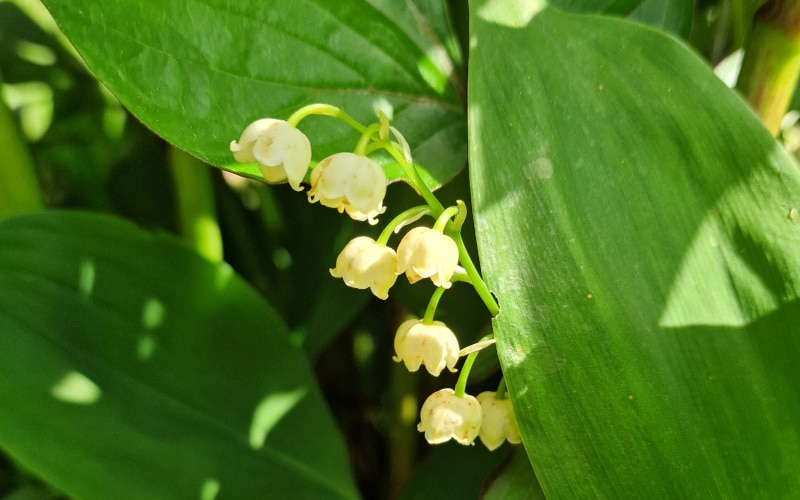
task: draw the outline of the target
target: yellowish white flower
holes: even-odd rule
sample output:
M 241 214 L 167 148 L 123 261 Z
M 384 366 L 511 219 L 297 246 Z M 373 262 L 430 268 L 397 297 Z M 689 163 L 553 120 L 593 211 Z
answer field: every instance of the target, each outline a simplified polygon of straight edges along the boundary
M 359 221 L 367 220 L 371 224 L 377 224 L 377 215 L 384 213 L 383 199 L 386 193 L 387 179 L 381 166 L 367 157 L 348 152 L 341 152 L 333 155 L 323 160 L 312 170 L 310 178 L 311 188 L 308 193 L 309 202 L 313 203 L 318 201 L 325 206 L 335 208 L 340 212 L 345 212 L 352 218 Z
M 477 399 L 481 406 L 483 418 L 479 434 L 480 439 L 487 448 L 491 451 L 497 448 L 506 440 L 517 445 L 521 440 L 519 429 L 512 404 L 510 399 L 496 399 L 496 392 L 486 391 L 478 395 Z
M 452 389 L 446 388 L 434 393 L 427 398 L 422 407 L 420 415 L 420 422 L 417 427 L 418 431 L 425 433 L 425 439 L 431 444 L 439 444 L 447 441 L 452 438 L 462 445 L 471 445 L 478 436 L 482 420 L 482 412 L 480 404 L 475 397 L 466 394 L 462 397 L 457 397 Z
M 416 372 L 423 363 L 431 375 L 438 376 L 445 367 L 452 372 L 456 372 L 455 368 L 459 355 L 459 345 L 455 334 L 441 321 L 432 321 L 429 325 L 418 319 L 411 319 L 402 323 L 396 333 L 394 344 L 396 354 L 393 358 L 396 362 L 403 361 L 410 372 Z
M 308 138 L 300 131 L 285 121 L 267 118 L 258 120 L 252 123 L 244 130 L 239 141 L 231 141 L 230 150 L 236 160 L 241 163 L 257 162 L 261 173 L 267 182 L 280 182 L 286 180 L 294 190 L 298 191 L 302 190 L 300 184 L 303 180 L 308 169 L 311 158 L 311 147 Z
M 424 278 L 430 278 L 437 287 L 450 288 L 452 284 L 450 280 L 455 272 L 458 262 L 458 248 L 454 240 L 441 232 L 431 228 L 421 226 L 412 229 L 404 236 L 397 248 L 397 275 L 405 273 L 410 283 L 414 283 Z
M 361 236 L 350 241 L 341 252 L 337 259 L 335 268 L 330 270 L 331 275 L 337 278 L 342 278 L 347 286 L 359 289 L 369 288 L 376 297 L 385 300 L 388 296 L 388 291 L 396 281 L 396 276 L 394 272 L 396 265 L 396 254 L 392 248 L 377 244 L 372 238 Z

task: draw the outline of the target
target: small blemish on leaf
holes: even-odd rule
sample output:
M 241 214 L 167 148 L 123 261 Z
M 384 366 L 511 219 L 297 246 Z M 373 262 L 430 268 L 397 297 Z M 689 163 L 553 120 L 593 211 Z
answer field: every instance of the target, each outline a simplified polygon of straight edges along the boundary
M 629 394 L 627 398 L 629 401 L 633 401 L 635 399 L 634 395 L 630 394 Z
M 789 211 L 788 217 L 792 222 L 796 222 L 798 215 L 798 210 L 796 207 L 792 207 Z
M 587 299 L 591 299 L 593 298 L 593 294 L 589 293 L 586 296 Z

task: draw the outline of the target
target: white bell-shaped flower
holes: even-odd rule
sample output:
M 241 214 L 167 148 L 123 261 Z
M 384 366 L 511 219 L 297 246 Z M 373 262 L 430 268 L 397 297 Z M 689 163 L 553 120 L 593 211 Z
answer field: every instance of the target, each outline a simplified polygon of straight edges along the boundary
M 420 422 L 417 427 L 418 431 L 425 433 L 425 439 L 431 444 L 439 444 L 447 441 L 452 438 L 462 445 L 471 445 L 479 434 L 482 420 L 482 412 L 480 404 L 475 397 L 466 394 L 462 397 L 457 397 L 452 389 L 446 388 L 434 393 L 427 398 L 422 407 L 420 415 Z
M 429 324 L 425 324 L 422 320 L 416 319 L 404 321 L 397 330 L 394 342 L 395 351 L 397 355 L 392 358 L 396 361 L 403 361 L 410 372 L 416 372 L 423 363 L 431 375 L 438 376 L 445 367 L 453 373 L 459 356 L 459 345 L 455 334 L 443 323 L 439 321 L 433 321 Z
M 437 287 L 450 288 L 452 284 L 450 281 L 458 264 L 458 247 L 452 238 L 434 229 L 426 227 L 416 227 L 409 231 L 403 238 L 397 248 L 397 275 L 405 273 L 410 283 L 414 283 L 424 278 L 430 278 Z
M 286 180 L 295 191 L 303 190 L 299 184 L 303 181 L 311 160 L 311 146 L 307 137 L 300 131 L 285 121 L 267 118 L 258 120 L 252 123 L 244 130 L 239 141 L 231 141 L 230 150 L 237 161 L 241 163 L 257 162 L 261 173 L 266 181 L 275 183 Z
M 311 188 L 308 193 L 308 198 L 311 203 L 319 201 L 324 206 L 335 208 L 340 212 L 345 212 L 352 218 L 359 221 L 367 220 L 371 224 L 377 224 L 376 216 L 384 212 L 383 199 L 386 193 L 387 179 L 381 166 L 367 157 L 348 152 L 341 152 L 333 155 L 321 161 L 312 171 L 310 176 Z
M 506 439 L 510 443 L 517 444 L 521 442 L 520 433 L 512 404 L 510 399 L 496 399 L 496 393 L 492 391 L 481 392 L 477 397 L 482 409 L 483 418 L 479 434 L 480 439 L 490 451 L 496 450 Z
M 359 289 L 369 288 L 376 297 L 385 300 L 388 296 L 388 291 L 394 284 L 397 276 L 394 272 L 396 265 L 396 254 L 392 248 L 378 244 L 371 238 L 362 235 L 350 241 L 341 252 L 337 259 L 335 268 L 330 270 L 331 275 L 337 278 L 342 278 L 347 286 Z

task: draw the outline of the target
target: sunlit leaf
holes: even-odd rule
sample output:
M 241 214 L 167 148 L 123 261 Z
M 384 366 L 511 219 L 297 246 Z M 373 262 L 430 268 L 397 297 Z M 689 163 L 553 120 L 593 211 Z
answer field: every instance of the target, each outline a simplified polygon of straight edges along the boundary
M 309 0 L 294 2 L 245 0 L 233 3 L 214 0 L 164 2 L 135 0 L 66 2 L 45 0 L 46 5 L 93 72 L 141 121 L 172 143 L 212 164 L 260 180 L 256 164 L 236 165 L 229 151 L 229 142 L 238 139 L 247 124 L 262 117 L 287 118 L 300 107 L 317 101 L 339 106 L 366 124 L 376 120 L 376 108 L 387 113 L 415 150 L 415 157 L 431 186 L 437 186 L 453 177 L 463 166 L 466 153 L 466 122 L 463 109 L 463 84 L 458 80 L 458 43 L 449 29 L 445 2 L 399 2 L 355 0 Z M 299 126 L 310 135 L 316 162 L 336 151 L 354 148 L 359 134 L 329 118 L 310 118 Z M 404 177 L 400 170 L 387 168 L 390 178 Z
M 739 97 L 717 80 L 705 63 L 679 43 L 648 28 L 609 17 L 569 15 L 549 8 L 526 20 L 509 23 L 481 16 L 482 1 L 473 5 L 469 97 L 471 175 L 481 264 L 502 308 L 495 322 L 498 352 L 516 408 L 526 449 L 547 498 L 789 497 L 800 488 L 800 386 L 800 225 L 791 215 L 800 204 L 800 176 L 797 169 Z M 514 65 L 500 55 L 515 52 Z

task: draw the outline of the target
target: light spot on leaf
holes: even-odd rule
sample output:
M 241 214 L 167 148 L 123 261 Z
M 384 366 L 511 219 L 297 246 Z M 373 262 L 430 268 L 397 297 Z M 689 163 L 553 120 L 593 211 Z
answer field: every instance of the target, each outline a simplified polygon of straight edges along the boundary
M 550 179 L 553 174 L 553 166 L 551 161 L 547 158 L 538 158 L 529 165 L 526 173 L 534 176 L 540 179 Z
M 142 361 L 147 360 L 151 358 L 155 350 L 156 345 L 156 341 L 154 337 L 150 335 L 141 335 L 137 344 L 137 355 Z
M 82 405 L 89 405 L 95 403 L 100 397 L 102 392 L 98 386 L 90 379 L 84 375 L 76 371 L 72 371 L 68 373 L 51 388 L 51 393 L 52 397 L 64 402 Z
M 214 500 L 219 492 L 220 488 L 220 483 L 218 480 L 211 478 L 207 478 L 203 483 L 201 487 L 200 500 Z
M 251 448 L 256 449 L 260 449 L 264 444 L 268 434 L 272 429 L 307 393 L 307 389 L 302 387 L 289 392 L 271 394 L 262 399 L 255 409 L 251 425 L 249 441 Z
M 88 297 L 92 294 L 95 281 L 95 266 L 91 260 L 83 260 L 80 265 L 78 285 L 79 289 L 83 295 Z
M 165 312 L 163 304 L 157 299 L 153 298 L 148 298 L 144 305 L 142 315 L 142 323 L 145 328 L 149 329 L 153 329 L 159 326 L 163 323 Z

